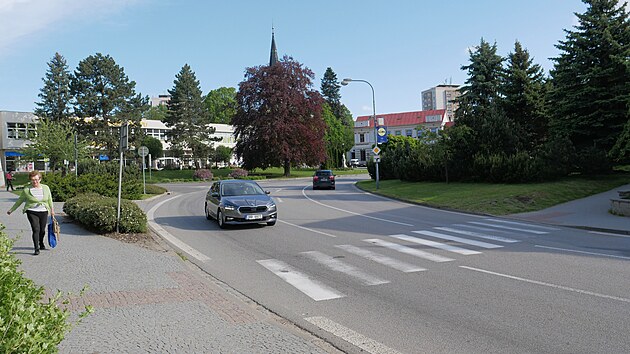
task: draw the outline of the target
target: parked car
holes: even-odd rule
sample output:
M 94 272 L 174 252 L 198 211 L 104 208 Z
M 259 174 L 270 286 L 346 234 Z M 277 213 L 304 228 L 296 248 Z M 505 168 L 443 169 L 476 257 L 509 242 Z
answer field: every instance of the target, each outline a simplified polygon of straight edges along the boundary
M 335 176 L 331 170 L 317 170 L 313 176 L 313 189 L 326 188 L 335 189 Z
M 225 180 L 214 182 L 206 195 L 205 202 L 205 213 L 207 220 L 216 219 L 220 228 L 224 228 L 228 225 L 265 223 L 269 226 L 275 225 L 277 221 L 277 207 L 273 199 L 269 196 L 269 192 L 262 189 L 255 181 L 234 179 L 235 180 Z
M 351 159 L 350 160 L 350 167 L 355 168 L 353 167 L 358 167 L 359 165 L 359 159 L 355 158 Z

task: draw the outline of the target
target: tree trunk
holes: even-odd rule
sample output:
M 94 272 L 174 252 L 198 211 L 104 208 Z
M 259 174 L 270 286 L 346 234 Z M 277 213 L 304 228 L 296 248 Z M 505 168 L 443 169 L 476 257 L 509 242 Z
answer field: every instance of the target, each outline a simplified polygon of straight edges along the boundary
M 284 163 L 284 167 L 283 165 L 284 171 L 284 177 L 289 177 L 290 175 L 290 162 L 289 160 L 285 160 Z

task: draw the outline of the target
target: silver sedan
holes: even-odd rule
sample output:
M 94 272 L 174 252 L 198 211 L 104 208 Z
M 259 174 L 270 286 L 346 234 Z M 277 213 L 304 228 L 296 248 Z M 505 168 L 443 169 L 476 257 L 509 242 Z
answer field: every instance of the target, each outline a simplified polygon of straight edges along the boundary
M 263 190 L 256 182 L 249 180 L 221 180 L 213 183 L 206 195 L 205 206 L 205 214 L 207 219 L 216 219 L 220 228 L 224 228 L 228 225 L 243 224 L 252 224 L 265 223 L 269 226 L 275 225 L 277 220 L 277 208 L 268 191 Z

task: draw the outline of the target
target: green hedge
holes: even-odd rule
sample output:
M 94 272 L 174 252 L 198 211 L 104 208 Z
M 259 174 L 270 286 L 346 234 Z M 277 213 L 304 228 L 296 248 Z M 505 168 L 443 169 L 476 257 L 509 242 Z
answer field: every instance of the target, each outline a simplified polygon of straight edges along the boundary
M 9 238 L 3 230 L 5 226 L 0 223 L 0 353 L 56 353 L 58 344 L 63 340 L 65 335 L 71 328 L 72 324 L 67 321 L 69 314 L 67 310 L 60 309 L 55 303 L 60 297 L 60 293 L 44 302 L 44 288 L 35 284 L 32 280 L 25 277 L 22 270 L 17 270 L 21 262 L 11 253 L 15 240 Z
M 73 175 L 69 175 L 63 176 L 57 173 L 48 173 L 43 176 L 42 182 L 50 187 L 54 201 L 65 201 L 79 194 L 93 192 L 105 196 L 114 197 L 118 197 L 118 177 L 107 174 L 103 174 L 89 173 L 77 176 Z M 131 180 L 127 179 L 122 181 L 121 190 L 122 198 L 127 199 L 141 199 L 143 192 L 142 182 L 137 180 Z
M 117 207 L 117 198 L 107 197 L 102 196 L 95 193 L 88 193 L 84 194 L 80 194 L 66 201 L 63 208 L 64 212 L 84 225 L 89 228 L 104 233 L 116 231 Z M 143 233 L 147 231 L 147 218 L 145 213 L 140 209 L 138 205 L 131 201 L 122 199 L 121 206 L 119 232 L 124 233 Z

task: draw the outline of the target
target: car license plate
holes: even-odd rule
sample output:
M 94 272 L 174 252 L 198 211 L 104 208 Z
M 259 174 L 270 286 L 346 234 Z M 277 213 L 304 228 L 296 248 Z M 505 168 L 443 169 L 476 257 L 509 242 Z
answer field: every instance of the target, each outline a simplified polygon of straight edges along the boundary
M 324 182 L 328 181 L 328 179 L 326 178 L 322 178 L 321 181 Z
M 246 215 L 246 220 L 258 220 L 262 219 L 262 215 L 260 214 L 248 214 L 250 215 Z

